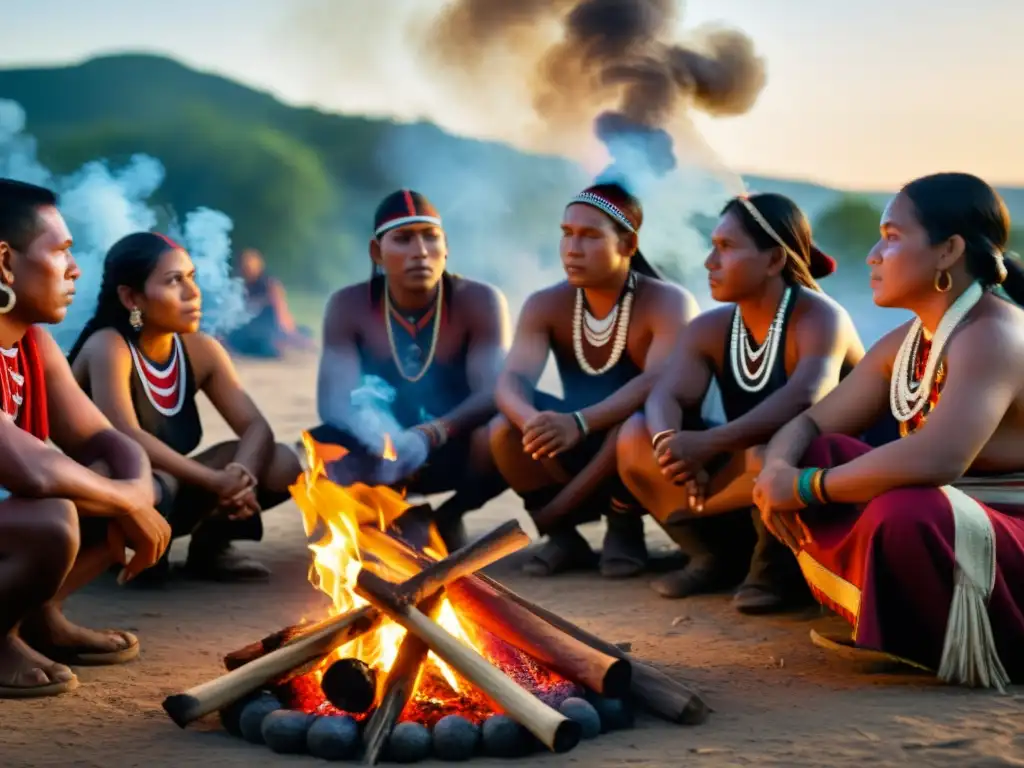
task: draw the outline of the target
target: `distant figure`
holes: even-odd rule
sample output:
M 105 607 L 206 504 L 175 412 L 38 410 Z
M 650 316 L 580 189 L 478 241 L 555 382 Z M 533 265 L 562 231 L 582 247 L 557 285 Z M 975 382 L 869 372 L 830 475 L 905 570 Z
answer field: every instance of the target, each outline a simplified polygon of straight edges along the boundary
M 200 331 L 201 299 L 190 254 L 163 235 L 141 231 L 122 238 L 107 253 L 96 312 L 81 333 L 68 356 L 79 384 L 118 429 L 137 440 L 148 453 L 161 488 L 159 506 L 171 525 L 175 537 L 191 535 L 186 571 L 195 578 L 222 581 L 263 580 L 270 574 L 265 565 L 234 550 L 231 541 L 262 539 L 262 512 L 289 499 L 289 487 L 302 472 L 297 457 L 289 447 L 276 445 L 269 423 L 243 388 L 232 362 L 219 342 Z M 195 398 L 202 391 L 238 437 L 195 454 L 204 434 Z M 167 575 L 166 558 L 161 569 L 153 569 L 154 578 Z
M 616 436 L 622 423 L 642 407 L 681 330 L 698 311 L 691 294 L 660 279 L 638 249 L 638 234 L 644 217 L 640 202 L 616 183 L 593 185 L 569 201 L 562 215 L 560 253 L 567 280 L 532 294 L 522 308 L 512 348 L 497 387 L 497 402 L 502 414 L 492 423 L 491 446 L 497 466 L 548 539 L 523 567 L 530 575 L 543 576 L 598 567 L 605 577 L 624 578 L 638 575 L 648 565 L 641 508 L 617 480 L 615 458 Z M 600 561 L 576 527 L 580 524 L 606 517 L 607 529 Z M 554 354 L 564 395 L 561 399 L 535 389 L 550 354 Z
M 255 249 L 246 249 L 239 256 L 238 272 L 245 285 L 247 310 L 252 317 L 245 325 L 230 332 L 226 339 L 227 345 L 231 351 L 244 356 L 267 358 L 279 358 L 287 348 L 314 349 L 310 330 L 297 327 L 288 306 L 285 290 L 281 283 L 267 273 L 265 262 L 261 254 Z
M 327 468 L 334 482 L 386 485 L 422 495 L 456 491 L 432 516 L 449 550 L 464 544 L 463 514 L 477 509 L 505 488 L 488 449 L 486 424 L 495 415 L 494 389 L 509 341 L 510 327 L 506 299 L 495 287 L 449 273 L 447 243 L 439 213 L 425 196 L 411 190 L 399 190 L 386 197 L 377 208 L 369 251 L 373 266 L 371 280 L 340 289 L 330 299 L 324 317 L 323 346 L 317 390 L 318 412 L 324 423 L 309 432 L 316 441 L 346 448 L 349 454 Z M 394 392 L 391 415 L 401 431 L 391 437 L 397 450 L 396 460 L 384 459 L 384 435 L 379 424 L 368 420 L 376 411 L 362 407 L 359 395 L 372 382 Z
M 849 656 L 900 658 L 933 671 L 945 682 L 991 688 L 1024 683 L 1024 369 L 1024 268 L 1006 251 L 1011 219 L 1000 195 L 980 178 L 962 173 L 942 173 L 914 180 L 890 201 L 881 218 L 881 238 L 867 258 L 874 303 L 912 311 L 917 317 L 883 337 L 833 392 L 782 428 L 769 443 L 753 495 L 767 528 L 794 552 L 816 599 L 849 621 L 853 635 L 817 638 L 818 643 Z M 874 449 L 856 437 L 888 411 L 899 422 L 902 437 Z
M 775 430 L 830 391 L 865 353 L 847 312 L 821 292 L 816 280 L 831 274 L 836 264 L 813 245 L 811 229 L 804 213 L 788 198 L 774 193 L 734 198 L 724 208 L 711 237 L 713 247 L 705 262 L 712 298 L 727 305 L 704 312 L 691 323 L 647 401 L 644 415 L 635 416 L 621 431 L 618 448 L 619 473 L 628 488 L 676 542 L 688 559 L 685 569 L 659 577 L 651 586 L 665 598 L 681 598 L 745 579 L 735 595 L 735 608 L 746 613 L 779 611 L 809 598 L 792 554 L 764 529 L 757 514 L 751 517 L 753 476 L 745 473 L 745 450 L 762 444 Z M 712 380 L 718 384 L 727 423 L 707 426 L 700 418 L 700 409 Z
M 52 191 L 30 185 L 0 179 L 0 517 L 0 698 L 21 698 L 54 695 L 76 688 L 79 680 L 67 665 L 123 663 L 139 655 L 139 641 L 127 631 L 95 631 L 76 625 L 62 614 L 62 601 L 117 562 L 124 564 L 126 542 L 135 553 L 122 574 L 130 579 L 159 560 L 170 540 L 170 528 L 154 507 L 154 491 L 149 460 L 136 442 L 117 431 L 78 387 L 61 350 L 41 325 L 62 322 L 71 303 L 80 270 L 71 253 L 72 241 Z

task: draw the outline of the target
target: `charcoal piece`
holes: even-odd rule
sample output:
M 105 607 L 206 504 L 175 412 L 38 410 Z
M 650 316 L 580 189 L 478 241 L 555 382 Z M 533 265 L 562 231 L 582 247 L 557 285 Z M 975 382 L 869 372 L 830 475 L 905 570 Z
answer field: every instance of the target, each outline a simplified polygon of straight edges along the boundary
M 493 715 L 484 721 L 482 728 L 482 737 L 483 751 L 487 756 L 504 758 L 519 757 L 525 756 L 532 749 L 531 734 L 517 722 L 504 715 Z
M 281 709 L 281 704 L 275 697 L 268 695 L 263 695 L 247 704 L 243 709 L 239 719 L 239 729 L 242 736 L 246 741 L 255 744 L 263 744 L 264 740 L 261 729 L 264 718 L 271 713 Z
M 400 722 L 391 732 L 384 750 L 384 755 L 387 760 L 398 763 L 411 763 L 421 761 L 430 755 L 432 740 L 430 731 L 425 725 L 415 722 Z
M 360 746 L 360 730 L 355 720 L 347 716 L 328 716 L 319 718 L 309 728 L 306 738 L 307 748 L 310 754 L 323 760 L 334 761 L 350 760 L 357 756 Z
M 597 711 L 600 717 L 603 732 L 632 728 L 634 724 L 634 709 L 628 700 L 607 698 L 596 694 L 589 694 L 587 699 Z
M 460 715 L 447 715 L 437 722 L 433 730 L 433 754 L 440 759 L 451 761 L 464 761 L 470 759 L 476 751 L 481 739 L 481 729 L 475 724 Z
M 280 754 L 305 754 L 307 747 L 307 734 L 317 716 L 298 711 L 281 709 L 270 713 L 263 719 L 261 730 L 265 744 L 274 752 Z
M 541 691 L 536 694 L 538 698 L 550 707 L 554 709 L 559 709 L 564 701 L 572 697 L 574 692 L 570 689 L 559 687 Z
M 251 702 L 266 694 L 258 691 L 252 693 L 237 700 L 218 712 L 219 718 L 226 732 L 233 736 L 241 737 L 242 733 L 240 727 L 240 719 L 245 707 Z
M 326 699 L 339 710 L 351 713 L 362 713 L 371 709 L 376 697 L 377 671 L 359 659 L 345 658 L 334 662 L 325 672 L 321 681 L 321 687 Z
M 560 712 L 568 718 L 578 723 L 581 727 L 581 734 L 583 739 L 595 739 L 601 732 L 603 726 L 597 709 L 584 699 L 572 697 L 565 700 L 559 708 Z

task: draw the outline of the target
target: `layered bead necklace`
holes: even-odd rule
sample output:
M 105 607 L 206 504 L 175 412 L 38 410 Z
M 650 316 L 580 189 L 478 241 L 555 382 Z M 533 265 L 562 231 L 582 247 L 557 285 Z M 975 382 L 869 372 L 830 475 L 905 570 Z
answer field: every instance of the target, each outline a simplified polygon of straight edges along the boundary
M 24 378 L 19 370 L 18 357 L 18 350 L 17 347 L 11 349 L 0 348 L 0 360 L 3 366 L 2 393 L 2 406 L 4 413 L 16 420 L 23 402 Z
M 755 347 L 744 323 L 738 305 L 734 311 L 731 333 L 730 354 L 730 361 L 735 381 L 744 390 L 751 393 L 760 392 L 767 385 L 777 357 L 785 323 L 786 313 L 793 291 L 792 287 L 786 287 L 764 341 L 759 347 Z
M 186 393 L 186 384 L 185 357 L 180 337 L 174 333 L 170 358 L 164 366 L 160 367 L 148 360 L 133 343 L 128 343 L 135 368 L 141 381 L 148 400 L 156 411 L 166 417 L 172 417 L 178 414 L 184 405 Z
M 401 317 L 392 303 L 390 293 L 385 284 L 384 297 L 385 324 L 390 350 L 400 377 L 413 384 L 423 378 L 431 366 L 435 357 L 443 311 L 444 281 L 438 285 L 436 300 L 432 312 L 433 319 L 430 342 L 425 359 L 423 359 L 423 351 L 415 342 L 416 331 L 419 330 L 418 324 L 412 324 L 406 329 L 414 339 L 408 346 L 405 361 L 400 357 L 393 327 L 393 317 Z M 411 375 L 405 370 L 410 362 L 414 366 L 423 360 L 418 371 Z M 429 322 L 429 312 L 420 322 Z
M 626 347 L 631 316 L 631 309 L 637 285 L 635 273 L 630 271 L 624 291 L 610 313 L 604 318 L 599 320 L 592 315 L 586 306 L 584 289 L 578 287 L 576 291 L 573 325 L 573 346 L 576 359 L 581 369 L 590 376 L 602 375 L 612 369 L 619 361 Z M 596 348 L 605 347 L 614 336 L 614 342 L 608 359 L 604 365 L 596 369 L 587 361 L 583 344 L 584 337 L 588 344 Z
M 974 281 L 945 312 L 932 339 L 925 338 L 923 326 L 919 318 L 915 318 L 895 357 L 890 384 L 890 405 L 892 414 L 900 424 L 901 434 L 905 436 L 917 426 L 916 422 L 926 406 L 934 407 L 933 389 L 940 384 L 944 374 L 942 363 L 943 352 L 950 337 L 966 316 L 983 297 L 984 289 Z M 922 373 L 920 363 L 927 359 Z

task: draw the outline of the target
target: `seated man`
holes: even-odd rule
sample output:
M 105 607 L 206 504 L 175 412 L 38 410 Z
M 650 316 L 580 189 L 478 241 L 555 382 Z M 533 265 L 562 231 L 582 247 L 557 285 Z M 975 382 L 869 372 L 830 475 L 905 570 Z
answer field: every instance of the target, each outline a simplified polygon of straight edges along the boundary
M 773 193 L 736 198 L 727 204 L 712 235 L 713 248 L 706 261 L 712 298 L 732 305 L 706 312 L 691 322 L 673 359 L 652 391 L 643 416 L 635 416 L 619 433 L 618 466 L 623 483 L 671 536 L 689 559 L 685 569 L 659 578 L 651 586 L 664 597 L 680 598 L 748 575 L 736 596 L 736 608 L 750 612 L 775 610 L 805 592 L 792 555 L 761 529 L 751 561 L 755 532 L 750 523 L 752 476 L 744 474 L 744 450 L 763 443 L 776 429 L 835 386 L 842 371 L 856 365 L 864 350 L 846 312 L 820 292 L 814 278 L 831 274 L 835 263 L 812 245 L 811 230 L 803 213 L 787 198 Z M 713 377 L 719 385 L 727 423 L 706 429 L 698 414 Z
M 79 388 L 59 347 L 38 324 L 61 322 L 71 302 L 80 272 L 70 252 L 71 238 L 51 191 L 8 180 L 0 180 L 0 386 L 2 397 L 0 427 L 0 699 L 54 695 L 77 688 L 77 678 L 65 664 L 115 664 L 136 657 L 140 646 L 130 632 L 90 630 L 73 624 L 61 612 L 62 601 L 118 560 L 124 565 L 126 541 L 136 553 L 122 571 L 120 581 L 131 579 L 159 560 L 170 540 L 170 528 L 154 507 L 154 489 L 148 458 L 138 445 L 115 430 Z
M 447 246 L 440 216 L 425 196 L 403 189 L 386 197 L 377 210 L 369 248 L 374 270 L 370 281 L 347 287 L 333 294 L 326 308 L 318 386 L 318 412 L 324 423 L 310 432 L 314 440 L 347 448 L 348 454 L 328 467 L 329 477 L 342 484 L 361 482 L 394 486 L 415 494 L 457 492 L 436 511 L 435 521 L 449 549 L 459 546 L 463 538 L 462 514 L 477 509 L 504 489 L 490 457 L 485 426 L 495 412 L 494 387 L 509 342 L 510 326 L 505 298 L 496 288 L 447 272 Z M 360 396 L 377 383 L 389 390 L 385 405 L 359 403 Z M 385 456 L 385 437 L 392 439 L 397 456 Z M 384 434 L 389 421 L 404 431 L 400 434 Z
M 631 577 L 643 571 L 647 557 L 641 512 L 615 481 L 615 436 L 619 425 L 640 408 L 649 393 L 656 372 L 671 350 L 678 332 L 696 313 L 696 302 L 685 290 L 662 281 L 638 250 L 637 234 L 644 218 L 639 201 L 616 183 L 594 185 L 571 200 L 562 218 L 561 258 L 568 280 L 531 295 L 523 306 L 512 348 L 498 386 L 497 399 L 502 414 L 492 426 L 491 445 L 497 466 L 548 539 L 526 566 L 527 573 L 540 576 L 594 566 L 597 558 L 575 526 L 606 513 L 608 528 L 600 562 L 601 572 L 608 577 Z M 564 393 L 562 401 L 535 389 L 550 353 L 554 354 Z
M 890 203 L 882 216 L 880 240 L 868 257 L 875 304 L 911 310 L 917 317 L 881 339 L 833 393 L 785 426 L 769 443 L 753 495 L 768 529 L 795 552 L 802 571 L 816 598 L 851 622 L 854 637 L 818 641 L 849 655 L 902 660 L 932 670 L 946 682 L 995 688 L 1024 683 L 1024 507 L 1021 494 L 1024 459 L 1024 269 L 1004 253 L 1010 229 L 1009 213 L 999 195 L 980 178 L 960 173 L 943 173 L 911 181 Z M 874 449 L 854 438 L 889 410 L 900 424 L 903 437 Z

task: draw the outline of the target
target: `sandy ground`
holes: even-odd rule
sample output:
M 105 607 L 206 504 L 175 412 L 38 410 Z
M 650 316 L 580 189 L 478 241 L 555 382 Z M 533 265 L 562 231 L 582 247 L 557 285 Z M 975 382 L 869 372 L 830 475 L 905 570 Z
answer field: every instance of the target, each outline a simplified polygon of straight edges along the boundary
M 674 603 L 655 596 L 642 580 L 615 583 L 577 576 L 545 581 L 525 578 L 509 562 L 492 571 L 518 591 L 613 642 L 631 641 L 634 654 L 697 686 L 715 711 L 706 724 L 692 728 L 642 718 L 634 730 L 606 735 L 563 756 L 542 755 L 530 759 L 530 764 L 578 764 L 584 766 L 844 766 L 857 764 L 968 767 L 1024 766 L 1024 690 L 1001 696 L 940 687 L 921 677 L 866 675 L 842 661 L 830 659 L 808 641 L 809 628 L 841 629 L 838 620 L 818 614 L 779 618 L 746 618 L 733 612 L 724 594 Z M 144 648 L 140 660 L 125 666 L 79 670 L 82 687 L 58 699 L 0 703 L 0 766 L 247 766 L 314 763 L 313 757 L 285 758 L 224 734 L 215 718 L 181 732 L 159 707 L 163 698 L 219 674 L 221 655 L 301 618 L 322 616 L 326 600 L 306 582 L 308 561 L 297 511 L 290 503 L 268 515 L 266 540 L 252 547 L 275 571 L 270 585 L 227 586 L 177 582 L 159 594 L 119 588 L 107 577 L 68 602 L 69 614 L 86 624 L 130 629 L 139 634 Z M 314 419 L 314 359 L 302 358 L 282 363 L 241 363 L 242 376 L 282 439 L 292 439 Z M 506 494 L 469 519 L 472 532 L 478 533 L 522 512 L 513 495 Z M 216 416 L 208 419 L 207 443 L 229 436 Z M 652 530 L 652 547 L 666 547 L 666 540 Z M 601 533 L 596 525 L 589 533 L 598 542 Z M 181 558 L 185 546 L 178 542 L 174 553 Z M 493 764 L 478 758 L 473 765 Z

